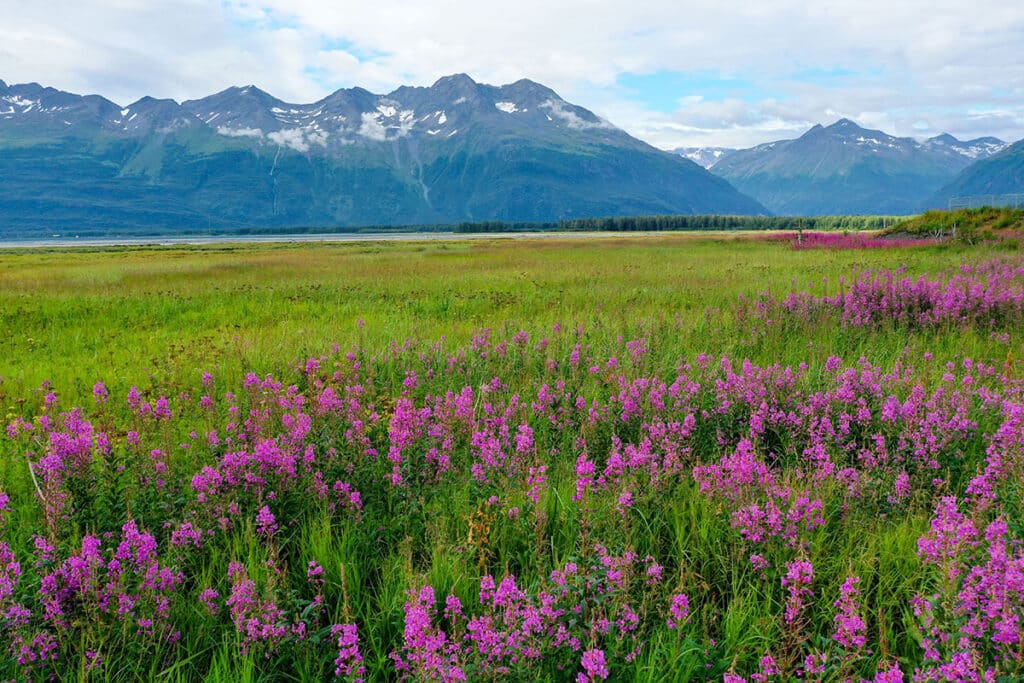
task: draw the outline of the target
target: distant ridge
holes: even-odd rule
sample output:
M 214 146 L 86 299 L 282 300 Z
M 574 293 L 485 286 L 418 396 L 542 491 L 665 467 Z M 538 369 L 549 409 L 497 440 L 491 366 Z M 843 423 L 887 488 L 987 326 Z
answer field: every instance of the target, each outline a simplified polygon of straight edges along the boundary
M 950 200 L 956 197 L 979 195 L 1003 195 L 1024 193 L 1024 139 L 1014 144 L 997 154 L 980 160 L 968 167 L 940 189 L 929 199 L 928 204 L 932 208 L 946 208 Z
M 992 137 L 962 142 L 947 133 L 922 142 L 907 138 L 898 138 L 877 130 L 865 129 L 845 117 L 828 126 L 815 125 L 799 138 L 768 143 L 731 153 L 712 166 L 712 172 L 728 180 L 738 189 L 758 200 L 774 213 L 787 215 L 912 214 L 920 211 L 930 196 L 967 166 L 1001 151 L 1007 144 Z
M 705 168 L 709 168 L 737 150 L 735 148 L 715 147 L 685 147 L 672 150 L 674 153 L 687 158 Z

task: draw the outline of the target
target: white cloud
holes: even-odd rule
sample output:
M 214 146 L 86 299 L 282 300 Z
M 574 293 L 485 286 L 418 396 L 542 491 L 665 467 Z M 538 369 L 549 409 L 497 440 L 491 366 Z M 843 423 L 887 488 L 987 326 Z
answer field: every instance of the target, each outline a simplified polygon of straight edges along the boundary
M 305 140 L 302 129 L 283 129 L 281 130 L 268 133 L 267 138 L 273 142 L 281 146 L 286 146 L 303 153 L 309 151 L 309 143 Z
M 528 77 L 551 86 L 562 95 L 656 145 L 747 144 L 801 132 L 812 122 L 829 122 L 829 110 L 900 135 L 931 134 L 947 130 L 961 137 L 992 134 L 1016 140 L 1024 133 L 1024 4 L 999 0 L 898 0 L 774 1 L 769 3 L 643 0 L 594 4 L 594 0 L 521 0 L 515 4 L 480 0 L 377 0 L 372 3 L 313 0 L 224 0 L 101 0 L 36 3 L 0 0 L 0 77 L 9 82 L 37 81 L 76 92 L 98 92 L 124 104 L 146 94 L 183 99 L 200 97 L 232 85 L 252 83 L 290 102 L 310 102 L 340 87 L 360 86 L 384 93 L 402 84 L 427 85 L 443 75 L 464 71 L 483 82 L 501 84 Z M 756 93 L 679 92 L 677 111 L 661 112 L 615 84 L 623 73 L 650 74 L 659 72 L 720 73 L 756 85 Z M 849 76 L 829 83 L 811 73 L 816 69 L 850 72 Z M 914 127 L 924 120 L 931 130 Z
M 218 134 L 229 137 L 248 137 L 261 138 L 263 135 L 263 131 L 258 128 L 231 128 L 223 126 L 220 126 L 216 128 Z
M 367 112 L 362 114 L 362 122 L 357 134 L 372 140 L 382 141 L 386 140 L 386 128 L 380 122 L 373 113 Z
M 329 136 L 327 132 L 320 130 L 312 130 L 307 132 L 306 138 L 310 144 L 316 144 L 325 147 Z
M 567 106 L 565 102 L 554 100 L 547 100 L 539 105 L 540 108 L 548 110 L 554 117 L 563 121 L 569 128 L 578 129 L 603 128 L 612 128 L 613 126 L 606 121 L 602 120 L 595 122 L 589 121 L 582 118 L 574 111 Z

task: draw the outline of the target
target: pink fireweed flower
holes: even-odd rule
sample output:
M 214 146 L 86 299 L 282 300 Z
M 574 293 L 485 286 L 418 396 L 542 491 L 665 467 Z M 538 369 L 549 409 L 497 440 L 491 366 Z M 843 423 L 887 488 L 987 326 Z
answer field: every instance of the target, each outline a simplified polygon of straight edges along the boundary
M 949 578 L 954 579 L 960 575 L 961 570 L 955 560 L 964 551 L 978 545 L 979 533 L 973 522 L 959 511 L 956 497 L 943 497 L 938 503 L 929 532 L 918 540 L 918 554 L 927 562 L 944 567 Z
M 827 653 L 813 653 L 808 655 L 804 658 L 803 667 L 803 673 L 809 675 L 818 675 L 825 672 L 826 665 L 828 658 Z
M 645 572 L 647 579 L 646 581 L 647 585 L 657 585 L 662 580 L 664 571 L 662 565 L 658 564 L 652 556 L 647 556 L 645 560 L 647 567 Z
M 856 649 L 863 648 L 866 643 L 866 625 L 859 613 L 860 607 L 857 601 L 860 592 L 856 587 L 860 580 L 858 576 L 848 576 L 840 589 L 840 598 L 833 604 L 838 611 L 834 618 L 835 626 L 835 631 L 832 637 L 846 649 Z
M 618 508 L 621 515 L 625 516 L 626 512 L 634 503 L 633 493 L 630 491 L 625 491 L 618 497 Z
M 904 683 L 905 679 L 898 663 L 891 662 L 886 664 L 882 664 L 881 667 L 873 679 L 873 683 Z
M 765 654 L 759 661 L 760 669 L 759 673 L 752 675 L 751 678 L 754 681 L 767 681 L 770 677 L 780 675 L 781 671 L 772 655 Z
M 211 615 L 216 615 L 219 611 L 219 605 L 218 603 L 219 595 L 217 591 L 211 588 L 207 588 L 202 591 L 199 597 L 200 602 L 203 604 Z
M 789 596 L 787 600 L 784 618 L 787 625 L 792 625 L 797 622 L 804 607 L 804 599 L 812 596 L 813 592 L 810 587 L 813 580 L 813 565 L 807 560 L 794 560 L 786 564 L 787 572 L 781 581 L 783 587 L 788 588 Z
M 542 464 L 535 467 L 530 467 L 527 481 L 527 485 L 530 487 L 526 495 L 535 505 L 539 502 L 542 491 L 547 488 L 547 481 L 546 466 Z
M 310 583 L 319 587 L 325 583 L 324 574 L 324 568 L 314 560 L 310 560 L 307 569 L 307 579 Z
M 446 598 L 446 604 L 444 612 L 445 619 L 454 624 L 461 618 L 464 616 L 462 604 L 458 597 L 450 593 Z
M 585 453 L 579 456 L 576 463 L 576 473 L 577 477 L 576 486 L 576 491 L 573 497 L 573 501 L 581 501 L 584 497 L 585 493 L 594 485 L 595 464 L 588 459 Z
M 278 527 L 274 516 L 268 506 L 264 505 L 258 512 L 256 516 L 256 520 L 257 526 L 256 530 L 258 534 L 269 538 L 277 531 Z
M 335 668 L 335 677 L 347 676 L 355 683 L 362 683 L 366 670 L 359 648 L 358 630 L 356 624 L 338 624 L 331 627 L 331 635 L 337 639 L 338 654 L 334 662 Z
M 687 594 L 679 593 L 672 596 L 667 624 L 669 628 L 674 629 L 678 628 L 685 624 L 689 618 L 689 599 Z
M 585 670 L 577 675 L 577 683 L 590 683 L 607 679 L 610 673 L 605 660 L 605 652 L 597 647 L 584 652 L 581 658 L 581 666 Z

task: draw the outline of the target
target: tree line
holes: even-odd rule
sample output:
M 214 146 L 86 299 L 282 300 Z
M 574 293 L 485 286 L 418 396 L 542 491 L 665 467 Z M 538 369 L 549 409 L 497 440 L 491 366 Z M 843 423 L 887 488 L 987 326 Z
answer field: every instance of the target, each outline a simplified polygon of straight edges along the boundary
M 517 222 L 495 221 L 462 222 L 453 226 L 456 233 L 538 232 L 553 231 L 578 232 L 634 232 L 691 230 L 696 231 L 741 230 L 875 230 L 890 227 L 907 218 L 890 216 L 815 216 L 803 217 L 724 215 L 656 215 L 569 219 L 547 222 Z

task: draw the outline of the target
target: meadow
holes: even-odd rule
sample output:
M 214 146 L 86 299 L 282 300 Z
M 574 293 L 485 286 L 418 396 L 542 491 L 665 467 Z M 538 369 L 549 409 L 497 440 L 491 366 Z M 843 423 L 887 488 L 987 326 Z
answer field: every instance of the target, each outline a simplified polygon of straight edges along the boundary
M 842 240 L 675 234 L 595 239 L 79 250 L 0 253 L 0 543 L 0 679 L 224 681 L 301 680 L 729 681 L 1010 681 L 1024 676 L 1024 562 L 1020 485 L 1024 464 L 1024 384 L 1019 363 L 1024 316 L 1024 259 L 1005 246 L 904 241 L 850 246 Z

